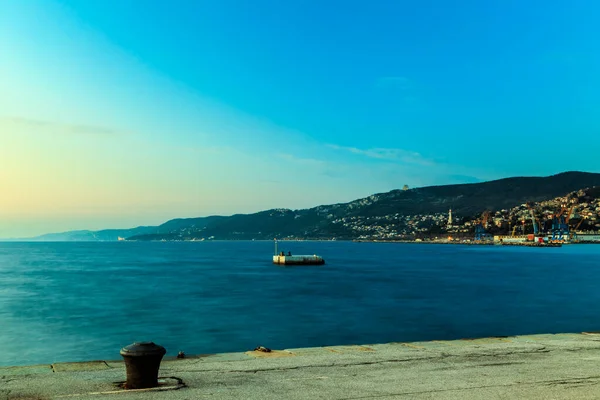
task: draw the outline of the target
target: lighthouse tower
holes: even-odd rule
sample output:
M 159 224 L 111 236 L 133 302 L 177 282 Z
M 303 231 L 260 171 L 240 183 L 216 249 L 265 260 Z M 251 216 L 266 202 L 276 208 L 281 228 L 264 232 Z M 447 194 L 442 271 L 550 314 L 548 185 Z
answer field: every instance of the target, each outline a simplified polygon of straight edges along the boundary
M 453 221 L 452 220 L 452 210 L 450 209 L 449 208 L 448 224 L 447 222 L 448 226 L 452 226 Z

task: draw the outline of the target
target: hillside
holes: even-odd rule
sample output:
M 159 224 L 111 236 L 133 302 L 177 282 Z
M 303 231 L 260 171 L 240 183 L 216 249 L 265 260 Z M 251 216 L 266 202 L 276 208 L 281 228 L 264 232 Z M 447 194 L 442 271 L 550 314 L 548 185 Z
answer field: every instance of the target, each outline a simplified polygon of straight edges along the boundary
M 266 239 L 278 238 L 353 239 L 393 226 L 396 234 L 409 234 L 413 226 L 427 229 L 406 216 L 434 216 L 428 224 L 432 225 L 442 219 L 451 207 L 455 216 L 470 219 L 485 210 L 495 211 L 514 207 L 527 202 L 540 202 L 558 197 L 583 188 L 600 186 L 600 174 L 580 172 L 566 172 L 548 177 L 515 177 L 480 183 L 423 187 L 404 191 L 398 190 L 377 194 L 348 203 L 321 206 L 302 210 L 276 209 L 256 213 L 223 217 L 208 217 L 172 220 L 155 228 L 154 232 L 129 236 L 129 240 Z
M 284 238 L 336 239 L 351 239 L 375 237 L 395 237 L 426 232 L 437 233 L 447 220 L 448 210 L 452 209 L 456 222 L 468 228 L 469 222 L 486 210 L 493 211 L 510 210 L 520 206 L 526 202 L 543 203 L 581 189 L 600 186 L 600 174 L 581 172 L 566 172 L 548 177 L 515 177 L 479 183 L 434 186 L 381 193 L 347 203 L 320 206 L 303 210 L 273 209 L 251 214 L 174 219 L 157 226 L 145 226 L 129 229 L 109 229 L 97 231 L 84 230 L 48 234 L 24 240 L 49 241 L 116 241 L 119 237 L 131 240 L 192 240 L 211 239 L 236 240 Z M 588 193 L 597 194 L 598 190 L 593 190 Z

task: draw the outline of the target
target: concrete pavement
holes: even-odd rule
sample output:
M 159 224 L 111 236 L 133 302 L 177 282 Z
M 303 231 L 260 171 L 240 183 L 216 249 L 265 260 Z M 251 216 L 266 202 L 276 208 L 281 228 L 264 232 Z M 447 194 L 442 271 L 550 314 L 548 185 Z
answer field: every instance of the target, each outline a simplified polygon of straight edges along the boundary
M 220 354 L 164 360 L 161 366 L 162 386 L 155 389 L 128 392 L 117 385 L 126 379 L 123 361 L 100 361 L 19 367 L 0 367 L 0 399 L 40 400 L 53 399 L 261 399 L 519 399 L 600 399 L 600 334 L 575 334 L 537 335 L 468 340 L 398 343 L 275 350 L 270 353 L 255 352 Z

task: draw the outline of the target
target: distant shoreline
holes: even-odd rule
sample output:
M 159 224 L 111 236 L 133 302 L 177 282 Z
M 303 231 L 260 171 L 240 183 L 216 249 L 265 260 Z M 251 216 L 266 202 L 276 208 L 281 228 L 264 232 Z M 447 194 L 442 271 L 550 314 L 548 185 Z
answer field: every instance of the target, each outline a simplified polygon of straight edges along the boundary
M 420 241 L 412 240 L 388 240 L 366 239 L 338 239 L 334 240 L 328 239 L 278 239 L 278 242 L 341 242 L 364 243 L 384 243 L 407 244 L 446 245 L 486 246 L 510 246 L 535 247 L 532 242 L 514 243 L 507 243 L 503 244 L 489 241 L 484 242 L 466 241 L 446 241 L 424 240 Z M 0 243 L 75 243 L 79 244 L 88 243 L 183 243 L 233 242 L 268 242 L 273 243 L 273 240 L 263 239 L 214 239 L 201 241 L 197 240 L 115 240 L 96 241 L 84 240 L 79 241 L 75 240 L 29 240 L 25 239 L 21 240 L 10 240 L 0 239 Z M 566 242 L 561 244 L 567 245 L 588 244 L 600 244 L 600 242 L 586 241 L 578 242 Z

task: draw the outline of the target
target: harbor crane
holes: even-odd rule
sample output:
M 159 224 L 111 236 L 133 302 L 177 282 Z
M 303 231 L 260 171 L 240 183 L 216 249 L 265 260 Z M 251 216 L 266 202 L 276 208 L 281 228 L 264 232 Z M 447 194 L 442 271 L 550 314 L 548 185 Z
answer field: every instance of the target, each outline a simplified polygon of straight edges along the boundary
M 552 220 L 552 241 L 565 241 L 570 237 L 568 224 L 573 213 L 576 207 L 576 201 L 572 199 L 572 204 L 570 208 L 567 208 L 567 204 L 563 204 L 558 212 L 553 215 Z
M 527 202 L 526 205 L 530 213 L 534 232 L 535 236 L 542 232 L 541 231 L 541 227 L 538 220 L 536 219 L 532 205 L 530 202 Z
M 552 217 L 552 229 L 551 227 L 552 236 L 551 241 L 564 241 L 564 218 L 565 206 L 563 205 L 559 211 L 555 213 Z
M 581 218 L 580 220 L 572 231 L 569 238 L 577 240 L 577 232 L 582 224 L 583 222 L 586 218 L 582 217 Z

